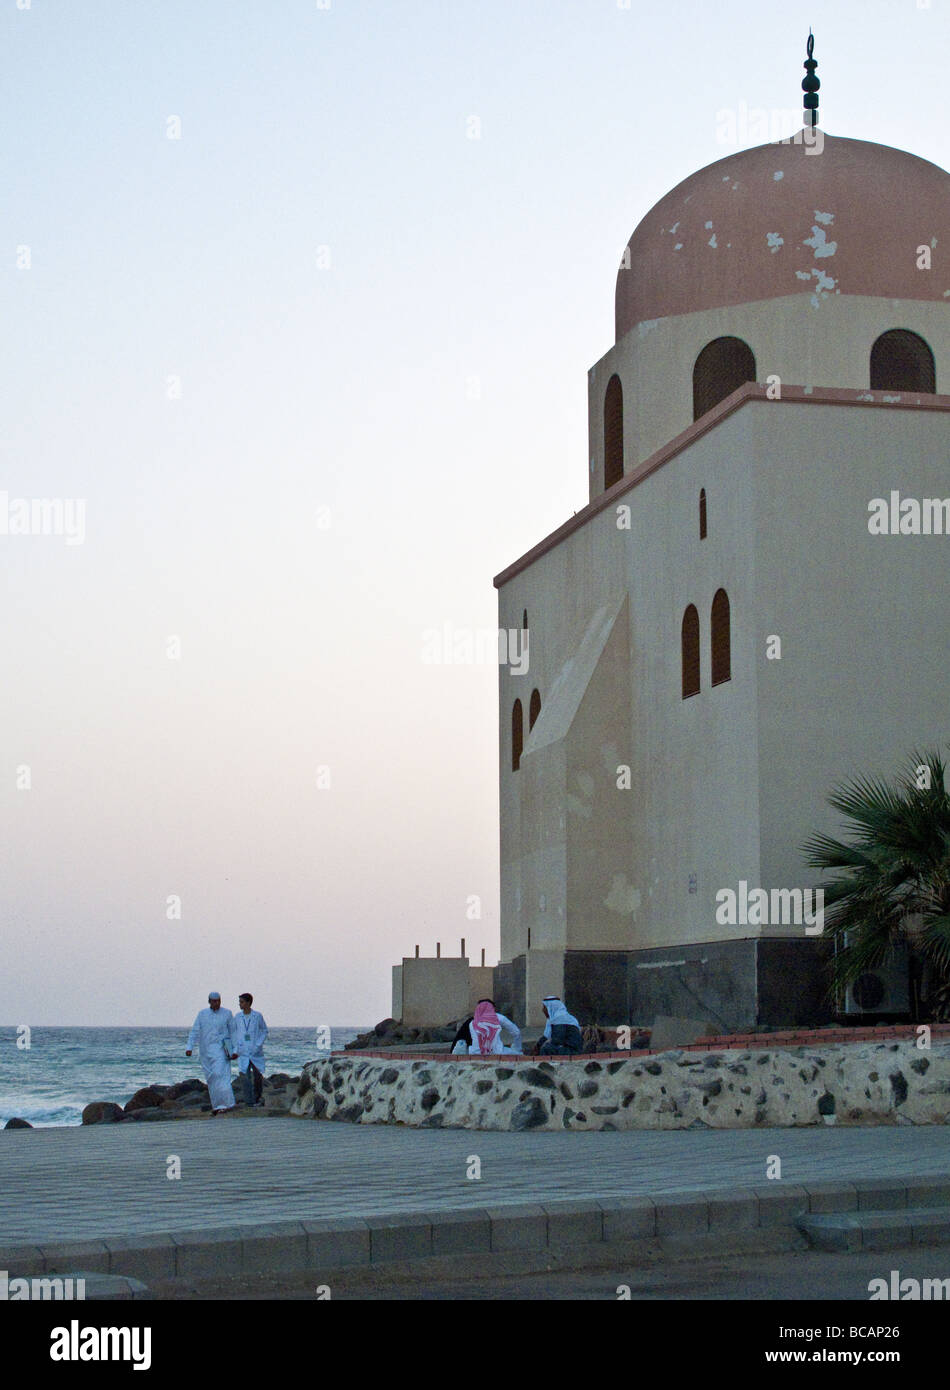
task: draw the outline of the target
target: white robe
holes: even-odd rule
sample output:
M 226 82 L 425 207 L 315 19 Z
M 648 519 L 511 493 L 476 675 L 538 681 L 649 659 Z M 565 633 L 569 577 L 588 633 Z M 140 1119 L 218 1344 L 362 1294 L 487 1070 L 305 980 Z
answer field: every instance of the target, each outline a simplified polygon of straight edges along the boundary
M 215 1011 L 208 1007 L 198 1012 L 188 1039 L 188 1050 L 194 1050 L 196 1042 L 199 1048 L 202 1066 L 206 1077 L 212 1110 L 230 1109 L 236 1105 L 231 1082 L 231 1045 L 230 1028 L 232 1020 L 231 1011 L 221 1007 Z
M 246 1016 L 242 1009 L 233 1015 L 230 1029 L 231 1051 L 238 1053 L 240 1073 L 247 1072 L 250 1061 L 263 1075 L 265 1071 L 265 1061 L 263 1051 L 263 1045 L 268 1035 L 268 1030 L 261 1012 L 251 1009 Z

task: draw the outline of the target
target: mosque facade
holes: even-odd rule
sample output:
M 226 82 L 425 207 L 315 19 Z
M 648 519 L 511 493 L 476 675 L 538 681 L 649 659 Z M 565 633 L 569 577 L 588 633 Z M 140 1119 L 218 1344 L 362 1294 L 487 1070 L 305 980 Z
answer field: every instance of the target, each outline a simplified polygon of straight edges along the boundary
M 648 1025 L 657 1014 L 702 1019 L 723 1032 L 758 1025 L 813 1025 L 832 1015 L 823 966 L 828 950 L 809 895 L 821 882 L 806 864 L 802 844 L 815 831 L 841 831 L 826 798 L 835 784 L 858 775 L 891 779 L 915 751 L 950 739 L 950 538 L 950 376 L 950 174 L 925 160 L 888 146 L 829 135 L 813 126 L 791 141 L 741 151 L 698 171 L 667 194 L 640 222 L 624 251 L 615 285 L 615 342 L 589 372 L 589 504 L 497 576 L 499 628 L 527 630 L 528 671 L 500 667 L 501 956 L 492 983 L 499 1008 L 532 1025 L 544 994 L 560 994 L 583 1023 Z M 769 910 L 748 910 L 756 890 L 764 890 Z

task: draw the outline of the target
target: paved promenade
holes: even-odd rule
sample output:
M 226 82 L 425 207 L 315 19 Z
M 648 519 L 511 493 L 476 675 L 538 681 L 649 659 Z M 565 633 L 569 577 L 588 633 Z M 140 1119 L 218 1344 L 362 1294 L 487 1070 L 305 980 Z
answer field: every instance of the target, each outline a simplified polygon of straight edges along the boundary
M 780 1156 L 783 1185 L 889 1178 L 905 1180 L 950 1175 L 950 1130 L 946 1127 L 811 1128 L 758 1130 L 600 1133 L 514 1133 L 411 1129 L 248 1117 L 215 1121 L 0 1132 L 0 1245 L 109 1239 L 176 1231 L 227 1231 L 230 1226 L 493 1207 L 534 1202 L 656 1196 L 672 1192 L 708 1193 L 738 1187 L 766 1187 L 767 1156 Z M 481 1179 L 465 1177 L 471 1154 L 481 1159 Z M 167 1177 L 172 1155 L 180 1160 L 181 1178 Z

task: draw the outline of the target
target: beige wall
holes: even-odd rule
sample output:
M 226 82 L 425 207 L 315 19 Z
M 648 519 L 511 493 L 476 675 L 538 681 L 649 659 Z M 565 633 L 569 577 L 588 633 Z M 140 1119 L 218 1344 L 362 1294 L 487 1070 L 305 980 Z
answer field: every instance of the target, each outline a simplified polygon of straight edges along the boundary
M 472 1013 L 478 1001 L 483 998 L 491 998 L 493 989 L 493 968 L 488 966 L 471 966 L 469 970 L 469 995 L 467 1012 Z
M 818 880 L 805 866 L 799 846 L 816 829 L 837 835 L 841 825 L 825 799 L 833 784 L 858 775 L 889 779 L 905 769 L 914 748 L 946 747 L 950 736 L 950 536 L 872 536 L 867 529 L 870 498 L 887 497 L 892 489 L 916 497 L 950 497 L 950 416 L 939 413 L 788 405 L 773 413 L 765 402 L 742 409 L 750 420 L 752 455 L 763 460 L 755 475 L 757 608 L 754 641 L 760 695 L 758 717 L 763 886 L 806 886 Z M 773 633 L 783 637 L 782 661 L 765 660 L 766 637 Z
M 726 887 L 811 887 L 799 846 L 813 830 L 834 825 L 824 803 L 831 782 L 863 772 L 891 777 L 914 746 L 946 745 L 950 731 L 945 675 L 950 667 L 950 537 L 870 537 L 867 502 L 897 487 L 904 496 L 949 496 L 950 418 L 946 413 L 757 400 L 743 405 L 619 500 L 630 507 L 631 530 L 618 530 L 615 508 L 602 512 L 501 587 L 498 623 L 509 627 L 527 606 L 531 628 L 531 675 L 545 702 L 518 774 L 510 772 L 510 697 L 516 678 L 501 672 L 502 959 L 523 953 L 530 922 L 533 947 L 544 950 L 660 947 L 755 936 L 760 928 L 716 923 L 716 891 Z M 710 606 L 720 586 L 729 594 L 732 620 L 732 680 L 710 687 Z M 687 603 L 697 604 L 701 629 L 701 694 L 681 699 L 680 624 Z M 591 659 L 591 632 L 603 628 L 605 612 L 620 628 Z M 632 791 L 615 793 L 613 757 L 632 766 Z M 707 489 L 708 537 L 698 539 L 699 488 Z M 623 922 L 602 911 L 610 890 L 628 910 Z M 766 660 L 766 638 L 782 637 L 782 661 Z M 629 697 L 615 667 L 629 651 Z M 628 798 L 628 819 L 612 814 L 614 795 Z M 540 997 L 529 979 L 528 1000 Z
M 589 372 L 589 456 L 596 466 L 589 474 L 590 500 L 604 492 L 603 405 L 608 380 L 616 371 L 623 386 L 625 469 L 627 473 L 693 423 L 692 372 L 699 351 L 714 338 L 727 335 L 742 338 L 755 354 L 758 382 L 776 373 L 785 384 L 867 389 L 870 382 L 870 349 L 877 336 L 892 328 L 908 328 L 924 337 L 935 356 L 937 392 L 950 393 L 950 304 L 832 294 L 815 306 L 809 293 L 641 323 L 616 344 Z
M 466 958 L 402 958 L 402 1022 L 411 1027 L 441 1026 L 453 1020 L 463 1017 L 468 1011 L 470 990 L 469 965 Z

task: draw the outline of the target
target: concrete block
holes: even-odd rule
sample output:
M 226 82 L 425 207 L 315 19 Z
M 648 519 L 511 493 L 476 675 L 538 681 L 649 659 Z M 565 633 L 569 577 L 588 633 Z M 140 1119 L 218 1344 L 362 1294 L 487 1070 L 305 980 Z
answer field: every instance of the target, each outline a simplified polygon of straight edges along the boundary
M 0 1246 L 0 1270 L 5 1270 L 10 1277 L 26 1277 L 42 1274 L 45 1270 L 45 1261 L 42 1250 L 38 1246 L 26 1245 L 12 1245 L 8 1246 Z
M 148 1281 L 174 1278 L 176 1274 L 176 1246 L 169 1234 L 119 1238 L 108 1238 L 105 1243 L 110 1254 L 110 1274 Z
M 596 1201 L 565 1201 L 543 1204 L 547 1219 L 548 1234 L 547 1239 L 549 1248 L 562 1249 L 604 1241 L 604 1220 L 602 1206 Z
M 369 1264 L 371 1255 L 369 1227 L 364 1219 L 321 1219 L 301 1222 L 307 1237 L 307 1255 L 309 1268 L 317 1270 Z
M 519 1251 L 544 1249 L 547 1245 L 547 1217 L 544 1208 L 539 1205 L 512 1205 L 489 1209 L 491 1223 L 491 1251 Z
M 292 1272 L 309 1269 L 307 1232 L 299 1221 L 251 1225 L 234 1230 L 232 1234 L 241 1238 L 242 1246 L 243 1269 L 246 1274 Z
M 113 1275 L 105 1275 L 82 1271 L 72 1277 L 85 1279 L 84 1294 L 84 1301 L 120 1301 L 152 1299 L 152 1294 L 145 1284 L 133 1278 Z
M 758 1225 L 758 1203 L 753 1193 L 745 1192 L 711 1194 L 707 1200 L 708 1216 L 708 1228 L 711 1233 L 741 1230 L 755 1229 Z
M 370 1258 L 372 1263 L 409 1260 L 430 1256 L 432 1252 L 432 1228 L 428 1214 L 410 1213 L 368 1218 L 367 1223 L 370 1235 Z
M 950 1211 L 921 1211 L 909 1209 L 906 1214 L 911 1227 L 911 1240 L 914 1245 L 943 1245 L 950 1244 Z
M 907 1195 L 906 1200 L 908 1207 L 930 1207 L 950 1205 L 950 1179 L 938 1177 L 909 1180 L 906 1184 Z
M 105 1243 L 100 1241 L 89 1242 L 64 1242 L 44 1244 L 40 1247 L 45 1263 L 46 1272 L 58 1273 L 79 1268 L 101 1274 L 108 1274 L 110 1270 L 110 1255 Z
M 206 1277 L 240 1273 L 242 1269 L 242 1254 L 241 1241 L 232 1237 L 216 1239 L 205 1230 L 170 1233 L 176 1251 L 176 1274 L 180 1277 Z
M 861 1179 L 853 1181 L 851 1185 L 856 1191 L 859 1211 L 872 1210 L 892 1210 L 906 1208 L 907 1182 L 903 1179 Z
M 709 1228 L 707 1198 L 700 1194 L 685 1193 L 662 1195 L 658 1196 L 656 1203 L 656 1234 L 660 1237 L 681 1236 L 707 1232 Z
M 901 1214 L 873 1212 L 861 1215 L 857 1222 L 860 1228 L 862 1237 L 862 1249 L 866 1251 L 884 1251 L 904 1248 L 912 1243 L 912 1226 L 906 1211 Z
M 650 1198 L 623 1198 L 619 1199 L 604 1199 L 599 1203 L 603 1212 L 604 1241 L 621 1242 L 655 1237 L 656 1231 L 656 1205 Z
M 842 1211 L 858 1210 L 858 1196 L 853 1184 L 841 1182 L 817 1182 L 805 1184 L 805 1190 L 808 1195 L 808 1211 L 815 1213 L 832 1213 Z
M 658 1015 L 654 1018 L 650 1035 L 650 1051 L 666 1051 L 699 1041 L 708 1036 L 714 1035 L 716 1030 L 712 1024 L 706 1021 Z
M 795 1224 L 805 1236 L 811 1248 L 828 1253 L 848 1253 L 860 1250 L 862 1245 L 862 1233 L 855 1216 L 848 1214 L 825 1214 L 813 1215 L 809 1214 L 798 1219 Z
M 758 1187 L 753 1190 L 758 1202 L 759 1214 L 758 1227 L 773 1227 L 779 1225 L 794 1225 L 798 1217 L 805 1215 L 808 1211 L 808 1194 L 804 1187 L 788 1185 L 778 1180 L 766 1187 Z
M 486 1253 L 491 1250 L 491 1221 L 487 1211 L 478 1209 L 467 1211 L 434 1212 L 429 1217 L 432 1233 L 432 1255 L 444 1255 Z

